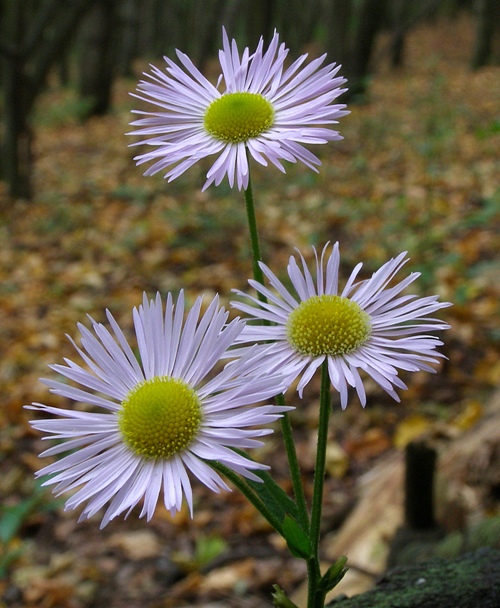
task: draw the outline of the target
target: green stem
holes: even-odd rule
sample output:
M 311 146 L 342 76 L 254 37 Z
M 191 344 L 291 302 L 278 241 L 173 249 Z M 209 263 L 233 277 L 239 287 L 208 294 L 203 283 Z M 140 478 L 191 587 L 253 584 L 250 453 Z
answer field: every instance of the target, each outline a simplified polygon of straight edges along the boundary
M 285 412 L 280 420 L 292 481 L 294 493 L 298 508 L 300 519 L 300 523 L 305 531 L 309 532 L 309 520 L 304 490 L 302 482 L 290 420 L 287 412 Z M 249 164 L 249 176 L 248 187 L 244 191 L 251 248 L 252 252 L 252 262 L 254 279 L 264 286 L 264 276 L 259 264 L 262 259 L 258 233 L 257 223 L 250 170 L 250 161 Z M 277 405 L 285 405 L 284 395 L 277 395 L 276 399 Z M 258 296 L 261 302 L 267 302 L 267 299 L 259 291 Z
M 264 276 L 259 264 L 262 259 L 256 218 L 255 207 L 251 181 L 251 176 L 249 173 L 249 179 L 248 186 L 244 191 L 248 224 L 252 254 L 252 262 L 253 272 L 255 280 L 263 285 L 264 283 Z M 265 297 L 258 293 L 258 296 L 261 301 L 266 301 Z
M 246 483 L 242 478 L 231 469 L 218 461 L 206 461 L 210 466 L 218 472 L 222 474 L 230 480 L 233 484 L 249 501 L 278 533 L 282 535 L 282 527 L 281 523 L 266 506 L 265 504 Z
M 328 433 L 328 425 L 331 408 L 330 381 L 328 370 L 328 360 L 326 357 L 322 367 L 320 398 L 320 410 L 319 417 L 317 447 L 311 515 L 310 540 L 311 546 L 311 554 L 308 564 L 309 579 L 308 608 L 323 608 L 324 602 L 324 593 L 318 593 L 318 586 L 321 576 L 319 561 L 319 546 L 322 509 L 326 453 Z
M 298 509 L 300 521 L 299 522 L 306 533 L 309 533 L 309 518 L 304 489 L 302 482 L 301 476 L 293 435 L 292 426 L 289 417 L 286 412 L 280 420 L 282 432 L 290 469 L 293 489 Z M 279 405 L 285 405 L 285 397 L 281 394 L 276 396 L 276 403 Z

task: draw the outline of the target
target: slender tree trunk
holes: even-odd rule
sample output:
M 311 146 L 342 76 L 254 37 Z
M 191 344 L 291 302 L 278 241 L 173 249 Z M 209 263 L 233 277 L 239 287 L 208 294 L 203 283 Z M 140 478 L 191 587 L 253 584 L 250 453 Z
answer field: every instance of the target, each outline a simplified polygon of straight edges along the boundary
M 369 69 L 369 65 L 376 36 L 380 30 L 385 16 L 386 0 L 360 0 L 359 4 L 351 0 L 327 0 L 325 7 L 325 16 L 328 34 L 327 51 L 331 60 L 342 64 L 342 75 L 347 78 L 348 92 L 344 95 L 343 100 L 354 97 L 364 93 Z
M 358 19 L 358 24 L 354 38 L 350 60 L 348 66 L 348 77 L 350 80 L 349 95 L 364 94 L 366 87 L 366 81 L 369 71 L 369 65 L 376 36 L 380 30 L 385 16 L 386 0 L 363 0 L 359 10 Z
M 500 26 L 500 15 L 499 11 L 498 0 L 479 0 L 476 33 L 472 61 L 472 68 L 477 69 L 489 63 L 492 59 L 493 42 L 495 31 Z
M 114 25 L 116 14 L 116 7 L 115 0 L 101 0 L 94 4 L 87 14 L 82 25 L 79 65 L 79 92 L 81 97 L 89 103 L 85 116 L 105 114 L 109 109 L 111 98 L 111 89 L 113 77 L 114 39 L 113 33 L 117 30 Z
M 273 21 L 276 10 L 277 0 L 251 0 L 247 5 L 246 9 L 247 15 L 247 25 L 246 29 L 248 39 L 247 44 L 254 49 L 262 35 L 267 42 L 273 33 L 274 25 Z
M 2 140 L 1 151 L 2 158 L 1 167 L 2 174 L 9 184 L 9 194 L 13 197 L 30 198 L 32 193 L 31 182 L 33 153 L 31 144 L 33 137 L 30 121 L 32 108 L 37 97 L 43 88 L 49 70 L 63 53 L 82 15 L 94 0 L 67 0 L 63 3 L 58 0 L 46 0 L 42 3 L 14 1 L 3 4 L 3 20 L 0 41 L 0 54 L 3 60 L 3 68 L 2 75 L 3 85 L 5 124 Z
M 27 89 L 28 85 L 24 73 L 23 59 L 18 51 L 21 43 L 24 28 L 23 9 L 20 3 L 14 3 L 4 16 L 10 35 L 11 53 L 3 60 L 3 83 L 4 105 L 4 134 L 2 146 L 2 175 L 9 185 L 9 194 L 16 198 L 31 198 L 32 134 L 28 116 L 29 111 L 27 97 Z
M 220 22 L 220 18 L 224 10 L 225 0 L 198 0 L 193 11 L 190 29 L 197 32 L 196 41 L 196 45 L 194 49 L 192 58 L 195 64 L 202 70 L 207 65 L 207 61 L 217 53 L 217 43 L 221 36 Z
M 405 24 L 408 20 L 411 8 L 409 0 L 392 0 L 391 7 L 392 34 L 391 53 L 391 63 L 392 67 L 397 68 L 402 66 L 404 62 L 405 43 L 407 31 Z
M 138 43 L 139 21 L 139 5 L 138 0 L 126 0 L 118 5 L 119 37 L 120 37 L 117 55 L 117 67 L 118 73 L 122 76 L 128 77 L 132 75 L 132 61 L 137 57 Z
M 327 27 L 327 38 L 326 49 L 330 60 L 342 64 L 347 68 L 346 64 L 349 60 L 351 50 L 350 48 L 352 9 L 352 0 L 327 0 L 325 7 L 325 16 Z
M 5 119 L 4 124 L 4 134 L 2 150 L 2 175 L 9 185 L 9 195 L 15 198 L 25 198 L 30 199 L 32 195 L 31 179 L 32 167 L 32 131 L 26 109 L 26 92 L 27 84 L 19 61 L 12 59 L 5 63 L 3 72 L 4 104 Z
M 235 36 L 236 25 L 238 21 L 238 13 L 240 9 L 239 0 L 226 0 L 221 21 L 225 26 L 228 33 L 229 37 Z
M 280 34 L 280 39 L 283 40 L 290 49 L 293 56 L 301 53 L 304 46 L 312 40 L 320 17 L 321 0 L 309 0 L 305 3 L 304 0 L 278 0 L 272 24 L 272 30 L 275 26 Z
M 303 38 L 304 42 L 308 43 L 314 40 L 316 31 L 318 26 L 321 22 L 321 0 L 311 0 L 307 4 L 308 9 L 304 17 L 301 29 L 303 33 Z M 295 24 L 300 23 L 300 12 L 296 14 Z M 299 11 L 300 9 L 300 3 L 299 5 Z

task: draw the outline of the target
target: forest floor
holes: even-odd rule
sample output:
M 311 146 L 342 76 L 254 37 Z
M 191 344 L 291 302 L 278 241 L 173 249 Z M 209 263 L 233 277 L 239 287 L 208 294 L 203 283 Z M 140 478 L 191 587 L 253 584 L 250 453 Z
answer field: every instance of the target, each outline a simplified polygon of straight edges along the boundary
M 114 112 L 81 124 L 77 121 L 78 102 L 73 93 L 54 84 L 40 101 L 35 120 L 36 146 L 35 199 L 11 201 L 0 190 L 0 497 L 0 608 L 174 608 L 178 606 L 253 608 L 269 606 L 272 583 L 291 591 L 306 577 L 303 563 L 289 557 L 280 540 L 236 492 L 219 496 L 196 486 L 193 521 L 184 510 L 173 520 L 161 506 L 149 524 L 137 518 L 138 511 L 99 530 L 99 516 L 79 524 L 75 512 L 63 512 L 63 501 L 34 486 L 33 473 L 42 466 L 37 454 L 43 449 L 39 435 L 30 430 L 25 404 L 35 401 L 68 405 L 48 392 L 38 379 L 52 374 L 47 366 L 75 353 L 65 334 L 77 336 L 76 322 L 86 323 L 86 314 L 104 322 L 107 307 L 126 331 L 131 332 L 131 311 L 146 293 L 185 290 L 189 299 L 218 292 L 226 305 L 234 288 L 244 289 L 251 270 L 242 196 L 224 185 L 201 192 L 208 164 L 203 162 L 169 185 L 159 176 L 146 178 L 134 164 L 126 135 L 135 101 L 126 93 L 135 88 L 135 81 L 121 81 L 116 84 Z M 490 67 L 471 73 L 468 66 L 474 33 L 472 21 L 463 17 L 422 25 L 409 35 L 406 65 L 397 71 L 389 69 L 386 43 L 380 43 L 368 96 L 338 126 L 345 140 L 315 149 L 324 163 L 317 175 L 300 165 L 287 167 L 286 176 L 271 168 L 254 170 L 254 186 L 265 259 L 282 276 L 294 246 L 311 258 L 310 245 L 339 240 L 344 276 L 361 260 L 366 276 L 395 254 L 409 250 L 408 270 L 423 273 L 414 286 L 424 295 L 436 294 L 455 305 L 439 315 L 453 326 L 444 336 L 446 360 L 436 374 L 403 375 L 409 386 L 398 405 L 368 382 L 368 406 L 363 410 L 354 395 L 344 413 L 334 399 L 325 505 L 325 531 L 337 528 L 355 501 L 357 479 L 388 452 L 402 449 L 409 439 L 430 428 L 455 437 L 481 419 L 484 404 L 500 379 L 500 157 L 500 67 Z M 318 387 L 313 382 L 292 416 L 304 478 L 312 478 Z M 272 454 L 273 472 L 288 490 L 288 476 L 277 430 L 257 456 L 264 460 Z

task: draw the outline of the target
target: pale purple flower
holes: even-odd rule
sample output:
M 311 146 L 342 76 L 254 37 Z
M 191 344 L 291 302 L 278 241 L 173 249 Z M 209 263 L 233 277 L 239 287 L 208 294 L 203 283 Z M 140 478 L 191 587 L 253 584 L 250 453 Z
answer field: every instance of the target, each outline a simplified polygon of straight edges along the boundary
M 241 55 L 234 40 L 230 42 L 223 28 L 223 50 L 219 51 L 221 72 L 216 87 L 197 69 L 187 55 L 177 51 L 181 67 L 165 56 L 167 67 L 165 71 L 153 66 L 150 73 L 138 85 L 136 97 L 157 107 L 156 111 L 134 111 L 144 116 L 130 124 L 139 128 L 129 134 L 140 136 L 141 140 L 134 145 L 147 144 L 151 149 L 135 157 L 136 163 L 154 162 L 144 174 L 151 175 L 164 170 L 169 181 L 175 179 L 201 159 L 213 155 L 218 155 L 209 171 L 203 189 L 214 183 L 218 186 L 226 175 L 232 188 L 235 183 L 239 190 L 248 188 L 249 170 L 247 153 L 262 165 L 267 166 L 268 161 L 284 172 L 282 161 L 300 161 L 315 171 L 321 161 L 302 144 L 322 144 L 342 138 L 331 126 L 347 113 L 344 104 L 332 104 L 344 90 L 340 87 L 347 81 L 336 74 L 341 67 L 331 63 L 322 67 L 326 54 L 303 66 L 308 55 L 302 55 L 287 68 L 285 62 L 288 52 L 276 32 L 267 50 L 263 50 L 262 38 L 252 55 L 246 47 Z
M 300 376 L 297 386 L 299 395 L 326 358 L 331 384 L 339 392 L 342 408 L 346 408 L 348 397 L 348 386 L 354 387 L 363 406 L 367 403 L 360 370 L 366 373 L 392 397 L 399 402 L 395 388 L 407 389 L 397 370 L 435 372 L 429 364 L 436 363 L 441 355 L 434 350 L 443 343 L 438 338 L 425 332 L 448 329 L 448 325 L 431 316 L 437 311 L 452 304 L 438 302 L 437 296 L 421 297 L 402 293 L 421 274 L 414 272 L 399 282 L 393 283 L 394 277 L 407 261 L 405 252 L 387 262 L 368 279 L 356 282 L 362 263 L 356 266 L 342 289 L 339 288 L 339 248 L 337 242 L 328 256 L 326 245 L 319 258 L 314 248 L 316 280 L 312 275 L 303 256 L 299 253 L 302 269 L 292 255 L 287 269 L 293 290 L 289 290 L 265 264 L 259 264 L 272 289 L 268 288 L 253 280 L 249 281 L 250 285 L 267 299 L 267 304 L 241 291 L 235 292 L 252 303 L 232 302 L 232 306 L 262 322 L 256 325 L 249 324 L 237 339 L 236 343 L 271 342 L 272 346 L 266 346 L 262 354 L 262 368 L 268 370 L 279 369 L 287 378 L 288 387 Z
M 71 452 L 40 470 L 38 476 L 52 475 L 43 485 L 55 485 L 54 493 L 74 492 L 66 503 L 66 509 L 73 509 L 86 502 L 80 520 L 93 515 L 107 505 L 101 527 L 123 512 L 129 512 L 143 499 L 142 515 L 150 519 L 161 496 L 166 507 L 173 515 L 180 509 L 184 496 L 192 515 L 193 499 L 189 473 L 215 492 L 229 487 L 206 461 L 217 460 L 235 472 L 253 480 L 260 480 L 251 470 L 268 469 L 232 449 L 244 450 L 262 445 L 258 438 L 273 432 L 268 428 L 258 428 L 273 422 L 288 408 L 255 404 L 274 396 L 282 387 L 282 377 L 275 374 L 254 374 L 256 363 L 251 353 L 227 365 L 222 371 L 214 372 L 214 367 L 242 330 L 244 322 L 238 319 L 227 324 L 228 313 L 218 305 L 218 297 L 214 298 L 205 312 L 201 315 L 201 298 L 197 299 L 184 320 L 185 305 L 182 291 L 176 303 L 168 293 L 165 309 L 159 295 L 149 302 L 145 296 L 142 304 L 133 314 L 139 361 L 109 310 L 107 316 L 111 330 L 92 320 L 93 332 L 79 323 L 81 348 L 74 344 L 86 367 L 65 358 L 66 365 L 52 365 L 53 369 L 72 383 L 42 379 L 54 393 L 92 407 L 84 409 L 66 409 L 35 403 L 27 407 L 52 417 L 30 422 L 34 428 L 47 434 L 44 439 L 58 440 L 57 445 L 46 450 L 41 456 L 58 456 L 65 452 Z

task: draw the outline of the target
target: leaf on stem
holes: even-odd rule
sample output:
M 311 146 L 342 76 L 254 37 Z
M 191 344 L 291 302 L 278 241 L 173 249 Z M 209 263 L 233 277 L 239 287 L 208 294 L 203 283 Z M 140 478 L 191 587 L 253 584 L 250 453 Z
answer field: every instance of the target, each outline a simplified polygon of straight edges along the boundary
M 347 556 L 341 556 L 327 571 L 320 581 L 319 586 L 320 588 L 325 594 L 334 588 L 342 579 L 349 569 L 345 566 L 347 562 Z
M 286 595 L 282 589 L 277 585 L 273 585 L 274 591 L 272 595 L 273 601 L 274 606 L 278 608 L 298 608 L 296 604 L 291 601 Z
M 267 471 L 254 471 L 255 474 L 262 479 L 263 483 L 255 482 L 250 480 L 246 480 L 247 483 L 272 513 L 280 522 L 284 522 L 285 518 L 289 516 L 295 519 L 299 519 L 298 509 L 296 504 L 276 482 Z
M 311 543 L 308 534 L 305 532 L 297 521 L 288 515 L 286 515 L 283 524 L 283 535 L 291 552 L 296 558 L 309 559 L 311 554 Z

